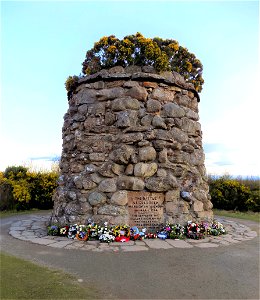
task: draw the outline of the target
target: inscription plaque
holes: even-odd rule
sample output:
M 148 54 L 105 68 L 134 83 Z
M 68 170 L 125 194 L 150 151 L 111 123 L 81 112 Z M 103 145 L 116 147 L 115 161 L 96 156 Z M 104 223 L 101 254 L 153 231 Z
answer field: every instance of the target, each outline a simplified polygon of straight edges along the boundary
M 139 227 L 139 229 L 143 228 L 147 228 L 151 231 L 155 231 L 161 228 L 161 226 L 164 222 L 163 217 L 163 211 L 164 193 L 138 192 L 128 192 L 128 200 L 129 222 L 129 226 L 135 226 Z

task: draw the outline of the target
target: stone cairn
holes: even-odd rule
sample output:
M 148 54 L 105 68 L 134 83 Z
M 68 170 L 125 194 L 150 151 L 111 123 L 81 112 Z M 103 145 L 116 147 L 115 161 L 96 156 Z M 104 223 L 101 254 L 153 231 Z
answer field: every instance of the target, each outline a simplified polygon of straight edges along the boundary
M 202 146 L 202 135 L 198 112 L 199 96 L 192 84 L 186 82 L 177 72 L 166 72 L 157 74 L 153 68 L 132 66 L 124 68 L 117 66 L 80 79 L 76 88 L 69 96 L 69 108 L 64 117 L 63 136 L 63 148 L 60 165 L 61 173 L 58 187 L 54 196 L 54 208 L 51 219 L 52 224 L 57 223 L 61 225 L 87 222 L 89 218 L 98 223 L 108 221 L 111 225 L 128 224 L 156 229 L 167 222 L 183 224 L 190 220 L 200 221 L 204 220 L 211 221 L 213 216 L 204 164 L 204 154 Z

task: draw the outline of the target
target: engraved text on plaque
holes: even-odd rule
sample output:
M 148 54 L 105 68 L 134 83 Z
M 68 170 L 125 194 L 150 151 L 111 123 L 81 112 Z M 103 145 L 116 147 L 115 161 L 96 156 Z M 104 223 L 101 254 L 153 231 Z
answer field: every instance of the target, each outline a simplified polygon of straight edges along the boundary
M 128 192 L 128 200 L 129 222 L 129 226 L 136 226 L 140 228 L 146 228 L 152 230 L 158 230 L 164 222 L 163 217 L 163 209 L 164 193 L 138 192 Z

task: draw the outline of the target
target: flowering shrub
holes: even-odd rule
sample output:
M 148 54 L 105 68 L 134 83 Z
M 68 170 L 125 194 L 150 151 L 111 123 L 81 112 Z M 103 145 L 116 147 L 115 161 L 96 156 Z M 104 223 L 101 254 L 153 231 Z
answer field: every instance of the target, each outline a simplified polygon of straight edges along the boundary
M 65 86 L 67 91 L 70 91 L 75 89 L 77 85 L 78 81 L 80 78 L 80 76 L 79 76 L 73 75 L 75 76 L 70 76 L 66 79 Z
M 127 225 L 120 225 L 109 227 L 106 221 L 103 226 L 98 225 L 90 220 L 89 220 L 87 225 L 80 225 L 76 224 L 60 228 L 56 225 L 48 226 L 48 235 L 59 235 L 66 236 L 71 239 L 88 240 L 97 240 L 108 243 L 116 241 L 117 242 L 127 242 L 130 240 L 136 240 L 160 238 L 161 239 L 185 239 L 183 238 L 201 239 L 208 235 L 221 235 L 227 233 L 224 227 L 220 222 L 215 221 L 211 224 L 203 222 L 202 223 L 188 222 L 186 226 L 183 226 L 179 224 L 168 224 L 156 233 L 149 232 L 144 228 L 140 230 L 135 226 L 131 227 Z
M 244 211 L 249 209 L 252 204 L 251 199 L 253 200 L 251 196 L 251 192 L 249 188 L 235 180 L 229 178 L 221 177 L 215 180 L 210 180 L 209 184 L 210 190 L 211 200 L 215 208 L 223 209 L 228 210 L 235 210 Z
M 0 205 L 0 210 L 7 210 L 14 209 L 15 205 L 15 202 L 12 191 L 12 186 L 8 179 L 4 177 L 4 173 L 2 172 L 0 172 L 0 200 L 1 198 Z
M 38 172 L 30 171 L 24 167 L 21 166 L 17 167 L 8 167 L 4 173 L 0 173 L 0 187 L 1 199 L 3 194 L 5 201 L 0 208 L 1 210 L 8 209 L 27 210 L 33 208 L 45 209 L 49 209 L 53 207 L 52 196 L 54 191 L 57 186 L 58 173 L 57 171 L 43 172 Z
M 93 48 L 87 51 L 82 70 L 83 74 L 93 74 L 105 68 L 110 68 L 114 66 L 121 66 L 125 67 L 134 65 L 139 66 L 153 66 L 157 72 L 166 71 L 176 71 L 184 77 L 186 81 L 194 84 L 195 88 L 199 93 L 202 89 L 202 86 L 204 82 L 202 75 L 203 67 L 200 61 L 196 58 L 194 54 L 189 52 L 187 48 L 180 46 L 177 41 L 170 39 L 162 39 L 158 37 L 152 38 L 146 38 L 140 33 L 126 36 L 121 40 L 117 38 L 113 35 L 104 37 L 94 44 Z M 77 80 L 76 76 L 69 76 L 65 84 L 68 91 L 74 90 Z

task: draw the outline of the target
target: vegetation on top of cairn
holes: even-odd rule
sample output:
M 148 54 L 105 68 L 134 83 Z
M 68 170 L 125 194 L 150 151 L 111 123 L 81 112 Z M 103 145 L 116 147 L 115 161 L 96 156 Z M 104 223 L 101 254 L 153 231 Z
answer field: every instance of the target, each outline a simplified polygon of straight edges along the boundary
M 174 71 L 182 75 L 187 82 L 192 83 L 197 91 L 201 92 L 204 81 L 202 77 L 203 66 L 200 61 L 194 54 L 189 52 L 187 48 L 180 46 L 177 41 L 170 39 L 163 39 L 158 37 L 152 38 L 146 38 L 139 32 L 134 35 L 125 36 L 121 41 L 113 35 L 107 37 L 105 36 L 95 43 L 93 48 L 87 51 L 82 70 L 83 74 L 87 75 L 95 73 L 103 69 L 107 69 L 116 66 L 120 66 L 125 67 L 133 65 L 140 66 L 153 66 L 157 72 L 168 71 Z M 65 84 L 67 91 L 72 91 L 77 83 L 79 77 L 75 76 L 69 76 Z

